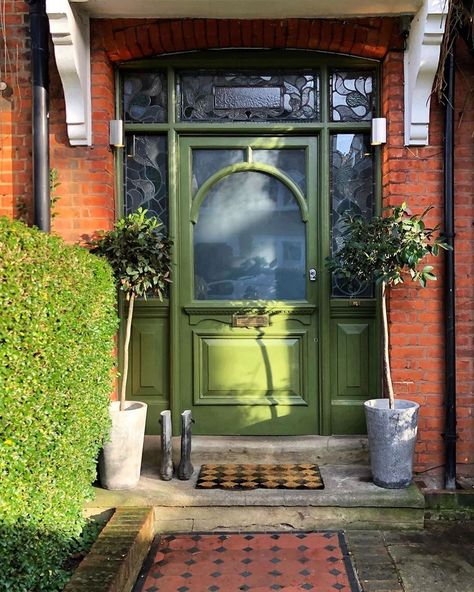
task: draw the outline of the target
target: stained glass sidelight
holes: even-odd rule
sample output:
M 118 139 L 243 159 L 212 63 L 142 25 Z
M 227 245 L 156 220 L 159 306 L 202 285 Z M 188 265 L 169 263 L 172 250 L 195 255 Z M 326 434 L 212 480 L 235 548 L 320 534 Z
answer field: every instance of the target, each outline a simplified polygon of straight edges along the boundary
M 333 71 L 330 76 L 330 111 L 332 121 L 350 122 L 367 121 L 371 121 L 374 104 L 374 80 L 373 73 L 360 71 Z
M 371 152 L 370 139 L 367 134 L 333 134 L 331 138 L 330 161 L 330 174 L 332 242 L 331 247 L 333 253 L 337 252 L 343 243 L 344 235 L 343 215 L 347 212 L 369 218 L 375 214 L 373 158 Z M 373 297 L 373 286 L 361 285 L 333 276 L 332 293 L 333 297 Z
M 178 79 L 179 110 L 178 117 L 181 121 L 280 121 L 284 120 L 303 121 L 315 121 L 319 119 L 319 79 L 317 73 L 311 71 L 298 73 L 286 72 L 265 73 L 246 71 L 231 73 L 212 71 L 180 72 Z
M 293 193 L 276 177 L 256 171 L 241 171 L 228 175 L 214 184 L 205 197 L 200 209 L 198 220 L 194 227 L 194 286 L 195 298 L 199 300 L 299 300 L 306 298 L 306 252 L 305 225 L 302 220 L 299 206 Z
M 123 108 L 125 122 L 148 123 L 162 123 L 167 121 L 167 94 L 166 73 L 135 72 L 124 76 L 124 101 Z
M 166 228 L 168 224 L 168 175 L 167 152 L 167 137 L 155 135 L 151 136 L 141 135 L 135 135 L 127 137 L 127 153 L 124 164 L 125 168 L 125 200 L 124 207 L 126 215 L 140 207 L 146 208 L 160 219 Z

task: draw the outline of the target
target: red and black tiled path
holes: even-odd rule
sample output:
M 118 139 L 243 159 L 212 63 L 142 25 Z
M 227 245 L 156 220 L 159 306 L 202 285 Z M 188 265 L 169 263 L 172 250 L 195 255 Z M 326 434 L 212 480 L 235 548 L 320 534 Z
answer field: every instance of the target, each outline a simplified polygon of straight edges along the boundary
M 314 532 L 195 534 L 180 534 L 163 536 L 156 539 L 133 592 L 298 592 L 302 591 L 325 592 L 360 592 L 349 557 L 343 533 L 338 531 L 326 532 Z

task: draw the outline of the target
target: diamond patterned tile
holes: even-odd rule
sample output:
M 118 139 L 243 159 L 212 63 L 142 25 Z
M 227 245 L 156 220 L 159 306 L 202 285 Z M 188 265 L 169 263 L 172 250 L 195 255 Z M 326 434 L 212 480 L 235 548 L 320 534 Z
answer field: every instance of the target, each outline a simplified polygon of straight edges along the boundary
M 342 532 L 324 532 L 288 533 L 267 533 L 185 534 L 163 536 L 156 540 L 133 592 L 275 592 L 286 590 L 290 592 L 306 591 L 321 592 L 360 592 L 356 581 Z

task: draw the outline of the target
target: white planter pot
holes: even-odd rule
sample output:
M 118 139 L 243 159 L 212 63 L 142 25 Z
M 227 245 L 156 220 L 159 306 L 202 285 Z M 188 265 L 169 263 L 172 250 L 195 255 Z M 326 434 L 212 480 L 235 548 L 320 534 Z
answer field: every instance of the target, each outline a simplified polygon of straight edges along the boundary
M 374 399 L 364 402 L 367 425 L 369 448 L 373 478 L 374 483 L 381 487 L 393 489 L 405 488 L 411 484 L 413 469 L 413 458 L 416 440 L 419 405 L 414 402 L 406 400 L 395 400 L 395 408 L 390 410 L 388 399 Z
M 99 474 L 102 487 L 106 489 L 115 490 L 133 489 L 138 483 L 140 475 L 147 409 L 147 404 L 136 401 L 126 401 L 124 410 L 120 412 L 118 400 L 110 403 L 109 411 L 112 421 L 110 440 L 105 443 L 99 458 Z

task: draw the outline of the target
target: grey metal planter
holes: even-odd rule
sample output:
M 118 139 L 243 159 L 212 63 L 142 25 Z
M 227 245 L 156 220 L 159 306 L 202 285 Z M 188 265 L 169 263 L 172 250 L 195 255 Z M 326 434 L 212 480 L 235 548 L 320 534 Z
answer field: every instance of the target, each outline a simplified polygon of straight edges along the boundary
M 373 399 L 364 403 L 366 417 L 371 464 L 374 483 L 381 487 L 393 489 L 406 488 L 411 484 L 413 469 L 413 458 L 416 440 L 419 405 L 414 402 L 406 400 L 395 400 L 395 409 L 389 409 L 389 399 Z
M 134 401 L 126 401 L 124 411 L 119 411 L 119 402 L 115 401 L 110 404 L 109 411 L 112 421 L 110 440 L 105 443 L 99 459 L 99 474 L 102 487 L 106 489 L 115 490 L 133 489 L 138 483 L 140 477 L 147 407 L 145 403 Z

